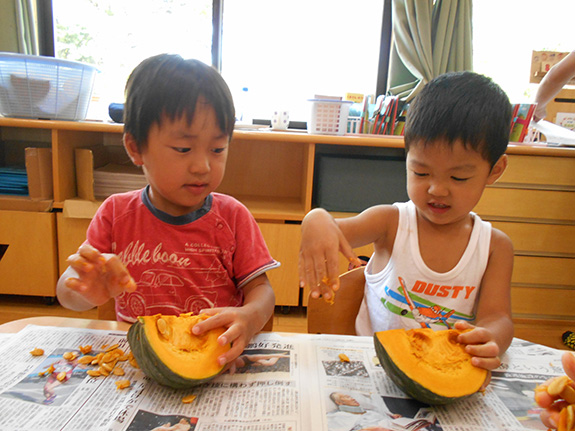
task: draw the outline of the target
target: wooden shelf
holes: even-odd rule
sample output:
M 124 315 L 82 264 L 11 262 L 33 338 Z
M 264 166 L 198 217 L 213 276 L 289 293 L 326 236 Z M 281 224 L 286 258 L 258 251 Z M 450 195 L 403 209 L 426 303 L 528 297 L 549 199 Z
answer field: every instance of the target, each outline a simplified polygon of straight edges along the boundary
M 513 310 L 522 336 L 532 325 L 549 325 L 549 334 L 554 328 L 575 327 L 575 318 L 567 304 L 575 304 L 575 276 L 572 272 L 575 262 L 575 149 L 511 143 L 508 148 L 509 166 L 501 181 L 489 188 L 475 210 L 479 215 L 510 235 L 516 247 L 516 266 L 513 278 Z M 403 137 L 371 135 L 316 135 L 294 131 L 248 130 L 236 129 L 233 134 L 225 177 L 218 191 L 233 196 L 246 205 L 258 222 L 273 256 L 282 263 L 281 267 L 270 272 L 279 306 L 307 305 L 307 292 L 300 292 L 297 269 L 301 219 L 312 209 L 317 151 L 328 146 L 358 147 L 354 151 L 372 148 L 403 148 Z M 66 259 L 84 239 L 87 225 L 100 203 L 78 200 L 74 150 L 80 147 L 121 145 L 123 125 L 98 122 L 75 122 L 0 118 L 0 138 L 35 143 L 39 141 L 52 148 L 54 201 L 42 205 L 25 198 L 0 197 L 0 216 L 9 224 L 8 231 L 22 253 L 26 252 L 30 221 L 21 214 L 26 212 L 44 222 L 42 233 L 49 243 L 49 252 L 39 256 L 44 271 L 26 270 L 27 280 L 23 290 L 13 287 L 2 293 L 9 293 L 50 296 L 54 291 L 56 279 L 66 266 Z M 9 211 L 1 205 L 10 201 L 29 204 L 25 211 Z M 369 246 L 356 251 L 364 255 L 371 255 L 373 248 Z M 66 209 L 85 206 L 84 212 L 77 210 L 73 216 Z M 335 217 L 347 217 L 353 213 L 333 212 Z M 347 262 L 342 257 L 341 270 L 346 270 Z M 3 259 L 0 263 L 0 277 L 5 266 Z M 551 302 L 553 306 L 540 307 Z

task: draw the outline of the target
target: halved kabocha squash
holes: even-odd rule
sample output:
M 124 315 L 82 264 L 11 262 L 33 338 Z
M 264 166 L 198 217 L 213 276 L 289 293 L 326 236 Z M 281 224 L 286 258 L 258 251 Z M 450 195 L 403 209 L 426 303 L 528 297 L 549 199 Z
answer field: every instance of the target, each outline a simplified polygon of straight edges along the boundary
M 194 335 L 192 329 L 194 325 L 210 317 L 204 314 L 196 315 L 186 313 L 178 316 L 166 315 L 141 316 L 129 329 L 127 336 L 130 347 L 138 365 L 146 375 L 160 384 L 174 388 L 189 388 L 211 380 L 223 371 L 223 366 L 219 365 L 217 358 L 229 350 L 231 345 L 220 346 L 217 341 L 218 337 L 224 332 L 224 328 L 213 329 L 200 336 Z
M 409 396 L 422 402 L 433 405 L 450 403 L 469 396 L 477 392 L 481 387 L 487 376 L 487 370 L 473 366 L 471 362 L 471 357 L 465 350 L 463 344 L 457 342 L 457 337 L 461 332 L 454 329 L 436 331 L 426 328 L 407 330 L 401 329 L 376 332 L 374 336 L 375 350 L 382 366 L 393 382 Z

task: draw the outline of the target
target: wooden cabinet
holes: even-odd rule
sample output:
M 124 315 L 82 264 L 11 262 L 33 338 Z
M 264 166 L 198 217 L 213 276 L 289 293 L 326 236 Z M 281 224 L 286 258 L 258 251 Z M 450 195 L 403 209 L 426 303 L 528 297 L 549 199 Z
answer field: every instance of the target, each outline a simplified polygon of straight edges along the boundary
M 509 167 L 499 182 L 487 189 L 475 211 L 511 237 L 515 248 L 515 264 L 512 289 L 514 317 L 521 331 L 533 330 L 533 325 L 571 329 L 575 327 L 575 149 L 509 145 Z M 300 237 L 300 222 L 313 205 L 312 199 L 317 181 L 315 169 L 318 153 L 332 147 L 344 146 L 366 154 L 377 148 L 403 149 L 403 138 L 395 136 L 351 136 L 311 135 L 306 133 L 236 130 L 231 144 L 226 175 L 218 191 L 232 195 L 244 203 L 256 218 L 272 254 L 283 265 L 269 273 L 279 306 L 307 305 L 307 292 L 299 288 L 298 261 Z M 29 201 L 27 211 L 8 210 L 1 202 L 11 199 L 0 195 L 0 247 L 8 241 L 15 245 L 0 261 L 0 293 L 18 293 L 28 295 L 54 296 L 57 276 L 67 267 L 66 259 L 84 239 L 87 226 L 99 203 L 79 199 L 75 163 L 75 148 L 98 146 L 108 147 L 121 145 L 123 126 L 116 124 L 27 120 L 0 118 L 0 138 L 43 144 L 52 148 L 53 188 L 54 197 L 50 212 Z M 373 249 L 370 245 L 355 252 L 369 257 Z M 342 258 L 340 262 L 341 272 L 346 271 L 348 263 Z
M 58 269 L 56 261 L 57 251 L 55 220 L 55 214 L 48 212 L 18 211 L 0 211 L 0 294 L 15 294 L 51 297 L 55 296 L 54 288 L 58 273 Z
M 522 153 L 510 152 L 508 168 L 498 182 L 486 190 L 475 211 L 484 219 L 492 222 L 493 226 L 507 233 L 513 241 L 515 254 L 512 282 L 512 305 L 514 318 L 516 322 L 516 336 L 533 337 L 533 328 L 537 328 L 540 338 L 531 340 L 546 344 L 551 336 L 556 343 L 564 330 L 571 330 L 575 325 L 575 160 L 570 155 L 572 150 L 560 153 L 530 152 L 521 147 Z M 541 329 L 552 328 L 546 332 Z

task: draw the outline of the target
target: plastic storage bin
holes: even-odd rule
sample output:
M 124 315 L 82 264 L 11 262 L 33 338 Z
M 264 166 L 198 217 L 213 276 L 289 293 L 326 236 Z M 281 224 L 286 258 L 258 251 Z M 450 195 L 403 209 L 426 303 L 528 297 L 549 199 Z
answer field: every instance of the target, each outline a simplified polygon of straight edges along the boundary
M 342 135 L 346 133 L 349 110 L 352 104 L 352 101 L 347 101 L 327 99 L 308 99 L 312 104 L 310 121 L 308 123 L 308 133 L 319 134 L 327 134 Z
M 13 53 L 0 53 L 0 114 L 7 117 L 14 117 L 57 120 L 81 120 L 85 119 L 90 101 L 97 69 L 93 66 L 77 62 L 50 57 L 26 55 Z

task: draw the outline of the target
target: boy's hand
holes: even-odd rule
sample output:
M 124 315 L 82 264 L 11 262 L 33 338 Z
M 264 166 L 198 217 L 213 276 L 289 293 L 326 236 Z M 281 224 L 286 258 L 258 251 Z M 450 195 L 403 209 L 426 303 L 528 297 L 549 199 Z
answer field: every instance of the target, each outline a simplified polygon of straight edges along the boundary
M 73 270 L 78 274 L 78 278 L 71 277 L 65 280 L 65 286 L 82 295 L 84 299 L 95 306 L 101 305 L 105 303 L 110 299 L 115 297 L 126 291 L 132 291 L 136 290 L 136 284 L 123 264 L 115 254 L 103 254 L 93 247 L 88 244 L 84 244 L 79 248 L 77 252 L 69 257 L 68 262 Z
M 309 287 L 312 298 L 318 298 L 322 296 L 327 300 L 333 299 L 334 294 L 339 288 L 339 251 L 351 262 L 361 264 L 350 245 L 332 216 L 324 210 L 316 209 L 307 214 L 302 224 L 302 235 L 299 258 L 299 267 L 300 285 Z
M 218 338 L 218 344 L 223 345 L 230 343 L 232 346 L 230 350 L 218 358 L 218 363 L 221 365 L 229 364 L 229 367 L 235 369 L 234 365 L 234 361 L 240 356 L 251 339 L 260 329 L 253 325 L 254 320 L 250 313 L 246 312 L 245 307 L 224 307 L 201 310 L 200 314 L 206 314 L 212 317 L 196 324 L 191 331 L 196 335 L 200 335 L 212 329 L 220 327 L 226 328 L 225 332 Z
M 457 341 L 466 345 L 464 350 L 472 356 L 471 362 L 474 366 L 491 371 L 497 368 L 501 365 L 501 361 L 499 357 L 500 351 L 499 347 L 495 340 L 494 336 L 490 330 L 486 328 L 472 325 L 466 322 L 461 321 L 455 323 L 455 328 L 459 330 L 470 330 L 459 335 Z
M 540 417 L 544 425 L 553 429 L 558 429 L 560 411 L 574 401 L 570 400 L 566 400 L 560 396 L 553 396 L 548 394 L 547 389 L 554 381 L 564 378 L 563 376 L 553 378 L 538 386 L 535 390 L 535 400 L 538 405 L 544 409 L 541 413 Z M 562 363 L 566 376 L 575 382 L 575 353 L 567 352 L 562 355 Z M 573 385 L 572 381 L 570 384 Z

